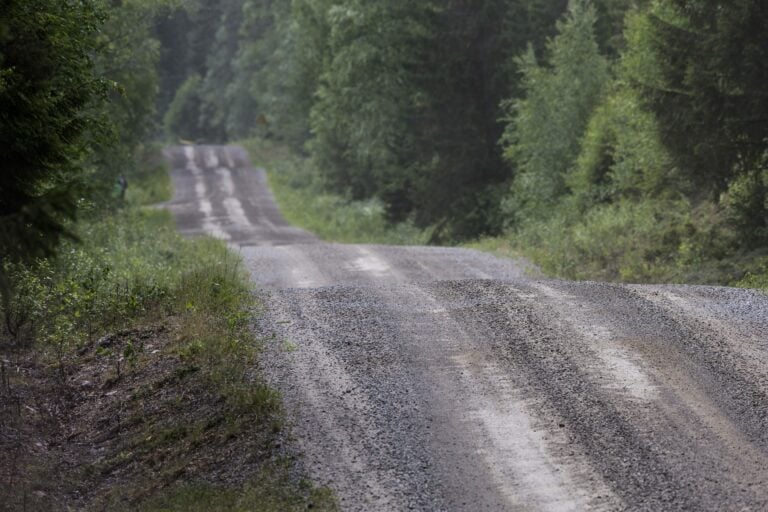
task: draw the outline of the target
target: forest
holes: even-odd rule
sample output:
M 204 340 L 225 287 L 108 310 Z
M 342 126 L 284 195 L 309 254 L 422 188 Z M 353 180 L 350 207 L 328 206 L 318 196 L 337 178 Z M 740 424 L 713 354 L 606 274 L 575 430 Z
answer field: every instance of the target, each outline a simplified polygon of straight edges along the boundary
M 6 0 L 2 24 L 1 127 L 7 172 L 2 175 L 2 249 L 4 262 L 27 261 L 51 254 L 70 219 L 98 208 L 117 175 L 130 173 L 138 151 L 155 141 L 231 142 L 255 137 L 277 144 L 301 158 L 303 186 L 350 201 L 375 200 L 387 225 L 407 224 L 426 231 L 430 243 L 453 244 L 479 240 L 486 246 L 507 245 L 531 258 L 548 273 L 565 277 L 615 280 L 731 283 L 764 270 L 768 241 L 766 102 L 768 5 L 756 0 L 724 4 L 714 0 L 501 0 L 404 2 L 224 0 L 147 0 L 58 2 Z M 44 26 L 45 38 L 31 39 Z
M 282 480 L 278 458 L 283 420 L 278 396 L 249 371 L 259 354 L 250 319 L 255 307 L 250 283 L 236 256 L 217 240 L 180 238 L 169 213 L 153 207 L 173 195 L 160 151 L 167 145 L 235 143 L 250 148 L 256 164 L 265 165 L 288 217 L 332 240 L 468 246 L 530 260 L 549 276 L 602 281 L 723 284 L 768 289 L 768 3 L 762 0 L 207 0 L 0 0 L 0 319 L 0 459 L 15 461 L 1 470 L 0 502 L 43 507 L 55 496 L 76 496 L 78 505 L 114 510 L 113 474 L 123 475 L 122 498 L 140 504 L 190 477 L 178 468 L 194 467 L 201 475 L 224 474 L 211 460 L 217 449 L 246 454 L 241 442 L 264 458 L 250 463 L 269 472 L 235 491 L 208 487 L 161 497 L 140 510 L 186 510 L 183 499 L 242 507 L 272 499 L 276 510 L 305 510 L 308 503 L 334 510 L 327 492 Z M 68 446 L 71 436 L 95 436 L 81 465 L 80 487 L 57 476 L 62 465 L 38 460 L 27 448 L 49 434 L 45 446 Z M 97 377 L 111 397 L 95 403 L 89 387 Z M 148 412 L 142 398 L 167 389 Z M 114 438 L 94 430 L 115 420 Z
M 763 272 L 768 244 L 767 97 L 764 86 L 768 73 L 768 6 L 759 1 L 720 2 L 715 0 L 497 0 L 412 2 L 218 0 L 186 3 L 155 23 L 160 46 L 158 107 L 167 134 L 182 140 L 220 142 L 259 137 L 290 148 L 302 158 L 303 184 L 350 201 L 377 200 L 389 225 L 408 224 L 427 231 L 430 243 L 454 244 L 480 239 L 483 247 L 507 246 L 531 258 L 548 273 L 564 277 L 649 282 L 734 283 L 751 272 L 753 281 Z

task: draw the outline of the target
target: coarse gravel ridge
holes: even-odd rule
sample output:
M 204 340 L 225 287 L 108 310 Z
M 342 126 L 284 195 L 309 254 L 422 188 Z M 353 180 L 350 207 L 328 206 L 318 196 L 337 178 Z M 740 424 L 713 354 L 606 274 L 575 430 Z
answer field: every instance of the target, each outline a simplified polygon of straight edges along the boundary
M 261 170 L 253 169 L 242 147 L 188 146 L 166 149 L 176 193 L 169 205 L 181 232 L 189 235 L 208 234 L 222 239 L 240 251 L 269 308 L 259 328 L 271 337 L 263 358 L 264 372 L 283 396 L 302 463 L 316 483 L 334 488 L 343 510 L 551 511 L 612 510 L 760 511 L 768 509 L 768 297 L 756 291 L 700 286 L 644 286 L 551 280 L 531 277 L 527 263 L 500 259 L 477 251 L 455 248 L 328 244 L 284 222 Z

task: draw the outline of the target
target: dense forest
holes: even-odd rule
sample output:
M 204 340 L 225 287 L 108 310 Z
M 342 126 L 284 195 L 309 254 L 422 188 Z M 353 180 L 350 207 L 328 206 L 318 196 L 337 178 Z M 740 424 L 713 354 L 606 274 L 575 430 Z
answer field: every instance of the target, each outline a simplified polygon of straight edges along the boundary
M 766 165 L 768 97 L 763 86 L 768 75 L 768 5 L 758 0 L 722 3 L 714 0 L 503 0 L 402 2 L 362 2 L 358 0 L 220 0 L 188 3 L 155 23 L 161 45 L 159 106 L 167 133 L 184 140 L 220 142 L 255 136 L 275 140 L 308 157 L 306 163 L 322 189 L 353 200 L 375 198 L 383 203 L 389 223 L 409 222 L 430 230 L 432 242 L 452 243 L 492 236 L 508 240 L 550 272 L 564 276 L 647 281 L 733 282 L 749 270 L 758 270 L 768 247 L 768 177 Z
M 289 466 L 280 462 L 285 423 L 279 398 L 254 370 L 258 356 L 252 286 L 236 254 L 214 239 L 182 239 L 169 213 L 153 206 L 172 197 L 160 149 L 169 144 L 241 143 L 280 155 L 289 183 L 301 197 L 292 208 L 306 208 L 316 196 L 325 218 L 354 222 L 374 211 L 376 223 L 361 224 L 369 242 L 460 244 L 529 258 L 551 276 L 612 281 L 709 283 L 768 288 L 768 1 L 757 0 L 0 0 L 0 407 L 0 457 L 1 503 L 12 509 L 72 509 L 118 510 L 116 499 L 132 510 L 188 510 L 192 501 L 203 510 L 268 503 L 276 510 L 335 510 L 329 492 L 299 483 Z M 172 494 L 185 481 L 213 482 L 224 477 L 223 485 Z M 226 480 L 227 470 L 245 463 L 256 480 Z M 248 460 L 221 458 L 222 453 L 259 456 Z M 153 506 L 133 506 L 159 496 Z
M 714 0 L 493 0 L 462 1 L 256 0 L 85 0 L 74 2 L 4 0 L 0 31 L 0 129 L 5 169 L 0 178 L 2 290 L 9 290 L 7 266 L 50 255 L 76 214 L 93 215 L 110 197 L 115 177 L 134 172 L 138 155 L 150 141 L 226 142 L 258 136 L 290 148 L 304 159 L 315 186 L 351 201 L 376 198 L 390 224 L 407 223 L 429 231 L 432 243 L 459 243 L 491 236 L 510 242 L 552 273 L 564 276 L 647 281 L 734 282 L 749 271 L 758 273 L 768 250 L 767 149 L 768 5 L 757 0 L 722 3 Z

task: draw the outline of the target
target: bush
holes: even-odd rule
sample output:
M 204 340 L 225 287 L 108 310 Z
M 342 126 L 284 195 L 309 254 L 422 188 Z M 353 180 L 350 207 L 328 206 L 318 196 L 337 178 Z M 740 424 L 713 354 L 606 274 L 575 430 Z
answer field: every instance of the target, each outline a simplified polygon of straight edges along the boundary
M 623 201 L 594 208 L 581 218 L 575 217 L 562 210 L 546 221 L 528 224 L 511 236 L 512 247 L 524 248 L 523 253 L 531 258 L 546 273 L 570 279 L 592 279 L 614 281 L 650 282 L 673 278 L 678 251 L 690 225 L 685 202 L 641 202 Z
M 182 239 L 176 232 L 169 213 L 152 209 L 128 209 L 108 214 L 98 220 L 83 221 L 72 228 L 79 241 L 64 242 L 56 258 L 41 260 L 30 266 L 5 266 L 11 277 L 15 299 L 11 311 L 5 312 L 7 321 L 3 338 L 6 343 L 27 344 L 42 342 L 44 346 L 62 347 L 79 344 L 104 334 L 126 328 L 141 319 L 154 318 L 182 311 L 178 301 L 191 293 L 187 283 L 191 276 L 217 276 L 230 288 L 243 281 L 236 273 L 237 261 L 220 242 L 204 239 L 191 241 Z M 199 286 L 212 285 L 209 281 L 197 279 Z M 209 298 L 221 290 L 209 292 Z

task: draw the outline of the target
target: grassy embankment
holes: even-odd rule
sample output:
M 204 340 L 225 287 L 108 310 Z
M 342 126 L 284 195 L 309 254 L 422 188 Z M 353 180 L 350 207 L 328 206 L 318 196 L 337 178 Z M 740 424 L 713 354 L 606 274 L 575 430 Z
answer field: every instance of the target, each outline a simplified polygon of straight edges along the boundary
M 760 260 L 756 255 L 728 252 L 733 236 L 716 213 L 705 209 L 693 212 L 684 204 L 626 204 L 593 212 L 588 217 L 575 221 L 570 217 L 530 226 L 507 235 L 465 243 L 461 246 L 489 252 L 501 257 L 528 258 L 548 275 L 570 279 L 621 282 L 665 282 L 722 284 L 768 289 L 768 260 Z M 271 185 L 281 209 L 289 222 L 315 233 L 326 241 L 395 244 L 425 244 L 430 233 L 407 224 L 392 227 L 386 222 L 381 205 L 375 201 L 351 202 L 341 197 L 323 192 L 309 161 L 274 143 L 256 139 L 245 142 L 254 163 L 267 168 Z
M 337 195 L 324 192 L 310 161 L 297 155 L 287 147 L 261 139 L 251 139 L 241 143 L 249 152 L 252 163 L 267 170 L 270 184 L 282 213 L 290 223 L 305 229 L 330 242 L 405 245 L 422 245 L 429 239 L 428 232 L 418 229 L 408 222 L 392 226 L 386 221 L 384 209 L 379 201 L 349 201 Z
M 768 259 L 755 251 L 743 252 L 731 249 L 730 234 L 721 230 L 713 220 L 713 232 L 707 233 L 707 240 L 686 237 L 686 231 L 695 231 L 690 222 L 679 224 L 656 221 L 653 205 L 640 206 L 629 212 L 608 212 L 616 215 L 601 215 L 583 219 L 574 226 L 552 222 L 536 226 L 530 226 L 503 237 L 485 238 L 464 245 L 504 257 L 524 256 L 537 265 L 546 275 L 574 280 L 589 280 L 615 282 L 651 283 L 706 284 L 768 289 Z M 706 218 L 692 221 L 701 225 L 707 224 Z
M 10 508 L 46 509 L 177 510 L 273 511 L 336 508 L 329 492 L 313 488 L 296 475 L 285 447 L 284 419 L 278 394 L 263 383 L 256 369 L 260 346 L 251 326 L 257 308 L 242 262 L 219 241 L 208 239 L 185 240 L 178 235 L 168 212 L 143 206 L 170 197 L 170 180 L 163 168 L 156 166 L 132 177 L 125 205 L 104 215 L 79 222 L 72 229 L 81 242 L 66 242 L 56 258 L 40 262 L 33 268 L 15 268 L 15 300 L 9 326 L 0 342 L 0 359 L 3 363 L 0 409 L 0 459 L 13 462 L 1 469 L 0 501 Z

